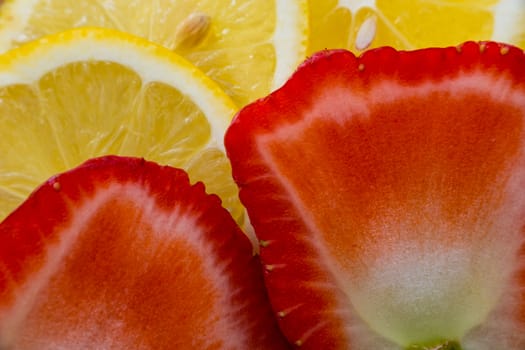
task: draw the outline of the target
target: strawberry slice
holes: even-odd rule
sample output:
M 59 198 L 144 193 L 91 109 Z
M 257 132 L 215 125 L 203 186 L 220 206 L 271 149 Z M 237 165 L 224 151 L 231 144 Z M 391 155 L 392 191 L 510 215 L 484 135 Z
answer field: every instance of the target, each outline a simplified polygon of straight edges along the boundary
M 79 167 L 50 179 L 33 193 L 26 202 L 0 224 L 0 349 L 285 349 L 290 347 L 278 329 L 266 296 L 259 261 L 252 254 L 252 246 L 225 209 L 221 208 L 219 198 L 205 193 L 202 183 L 191 185 L 184 171 L 133 158 L 109 156 L 89 161 Z
M 283 88 L 241 110 L 227 132 L 225 142 L 242 198 L 261 244 L 261 253 L 269 296 L 284 333 L 291 341 L 305 349 L 489 349 L 524 350 L 525 346 L 525 57 L 521 49 L 500 44 L 467 42 L 463 46 L 402 52 L 389 48 L 374 49 L 359 57 L 340 50 L 320 52 L 303 64 Z

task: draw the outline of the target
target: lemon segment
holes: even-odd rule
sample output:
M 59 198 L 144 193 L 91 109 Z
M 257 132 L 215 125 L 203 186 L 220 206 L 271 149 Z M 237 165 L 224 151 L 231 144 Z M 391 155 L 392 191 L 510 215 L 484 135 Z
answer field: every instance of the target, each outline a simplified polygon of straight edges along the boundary
M 311 29 L 311 34 L 308 50 L 309 54 L 325 48 L 346 48 L 358 53 L 373 47 L 388 46 L 406 50 L 434 46 L 438 47 L 456 45 L 469 40 L 491 40 L 505 42 L 525 48 L 525 3 L 521 0 L 460 0 L 454 1 L 438 0 L 309 0 Z
M 49 36 L 13 50 L 0 57 L 0 122 L 3 126 L 0 144 L 0 218 L 5 217 L 39 184 L 52 175 L 69 169 L 92 157 L 110 154 L 137 156 L 187 170 L 191 180 L 204 182 L 208 192 L 218 194 L 237 221 L 242 224 L 244 211 L 237 198 L 237 188 L 233 181 L 223 145 L 224 133 L 237 107 L 220 88 L 189 62 L 168 50 L 141 39 L 113 30 L 83 28 Z
M 347 9 L 338 7 L 338 0 L 309 0 L 309 7 L 310 35 L 308 51 L 310 54 L 328 48 L 347 48 L 350 34 L 352 28 L 352 14 Z
M 306 55 L 308 18 L 307 13 L 307 0 L 267 0 L 263 1 L 243 0 L 197 0 L 193 1 L 175 0 L 124 0 L 102 1 L 80 0 L 7 0 L 0 10 L 0 51 L 4 51 L 43 36 L 77 27 L 92 26 L 116 29 L 142 37 L 175 51 L 193 63 L 219 84 L 240 107 L 267 94 L 291 74 Z
M 464 1 L 448 2 L 431 2 L 423 0 L 415 0 L 411 2 L 411 9 L 400 13 L 400 9 L 406 8 L 406 0 L 377 0 L 376 5 L 379 9 L 386 22 L 391 23 L 408 44 L 413 48 L 428 46 L 447 46 L 470 40 L 491 39 L 494 23 L 494 19 L 490 6 L 473 6 Z

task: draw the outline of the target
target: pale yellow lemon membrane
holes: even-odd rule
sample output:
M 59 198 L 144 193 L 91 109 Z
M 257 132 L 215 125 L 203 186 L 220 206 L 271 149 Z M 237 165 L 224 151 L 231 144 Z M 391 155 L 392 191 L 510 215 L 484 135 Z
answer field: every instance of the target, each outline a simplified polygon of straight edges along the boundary
M 306 19 L 308 17 L 309 9 L 307 0 L 303 1 L 286 1 L 276 0 L 277 11 L 276 28 L 272 38 L 278 60 L 276 62 L 275 73 L 271 87 L 273 91 L 284 84 L 296 68 L 306 57 L 306 51 L 308 43 L 309 29 L 308 22 L 303 20 L 303 16 L 290 16 L 289 13 L 302 13 Z M 295 55 L 285 54 L 285 52 L 296 53 Z M 302 38 L 298 41 L 296 38 Z
M 492 40 L 518 45 L 520 48 L 525 49 L 525 1 L 521 0 L 501 0 L 498 4 L 494 6 L 494 16 L 495 22 L 493 32 Z M 518 33 L 516 30 L 518 28 Z

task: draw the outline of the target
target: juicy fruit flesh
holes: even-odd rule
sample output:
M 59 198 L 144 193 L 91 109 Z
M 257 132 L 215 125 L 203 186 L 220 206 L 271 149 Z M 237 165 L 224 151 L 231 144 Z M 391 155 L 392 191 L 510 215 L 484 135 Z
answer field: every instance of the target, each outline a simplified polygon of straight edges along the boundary
M 522 18 L 517 15 L 520 5 L 511 0 L 497 0 L 479 1 L 475 0 L 457 1 L 441 1 L 367 0 L 363 1 L 333 0 L 318 1 L 310 0 L 311 13 L 312 37 L 310 43 L 309 54 L 325 48 L 347 48 L 355 52 L 360 52 L 369 47 L 392 46 L 398 49 L 409 49 L 427 47 L 440 47 L 457 44 L 467 40 L 494 40 L 508 42 L 525 47 L 525 36 L 521 24 L 525 18 L 525 5 L 521 4 Z M 367 37 L 365 46 L 359 46 L 360 37 Z M 509 36 L 513 32 L 519 32 L 521 28 L 521 35 Z
M 44 76 L 32 85 L 12 85 L 0 88 L 0 120 L 6 130 L 17 130 L 11 133 L 6 132 L 0 141 L 0 149 L 3 155 L 0 168 L 10 170 L 0 173 L 0 216 L 4 217 L 25 199 L 37 184 L 55 173 L 71 168 L 92 157 L 108 154 L 140 156 L 157 162 L 187 169 L 192 180 L 205 181 L 208 190 L 224 199 L 224 206 L 231 210 L 234 218 L 241 219 L 244 212 L 236 198 L 237 189 L 231 178 L 230 164 L 220 149 L 209 146 L 211 135 L 209 123 L 203 114 L 188 97 L 168 85 L 157 82 L 143 82 L 136 73 L 118 63 L 94 61 L 68 64 Z
M 485 101 L 484 94 L 465 103 L 465 95 L 453 102 L 448 95 L 455 96 L 460 91 L 440 96 L 402 99 L 353 116 L 362 122 L 326 124 L 326 119 L 340 119 L 339 109 L 294 130 L 295 137 L 283 130 L 277 139 L 272 138 L 265 147 L 279 175 L 294 184 L 303 183 L 305 187 L 318 190 L 298 192 L 291 187 L 290 196 L 298 200 L 297 207 L 311 208 L 313 229 L 329 250 L 326 255 L 337 259 L 330 262 L 341 286 L 361 317 L 380 334 L 404 346 L 432 341 L 436 339 L 461 339 L 473 328 L 482 323 L 497 303 L 511 272 L 507 269 L 514 262 L 500 258 L 508 251 L 516 251 L 520 227 L 509 226 L 507 215 L 514 205 L 522 209 L 525 203 L 518 198 L 502 207 L 502 197 L 490 189 L 495 185 L 507 181 L 508 167 L 523 146 L 518 142 L 523 134 L 523 112 Z M 363 140 L 377 140 L 400 122 L 410 126 L 405 132 L 377 142 L 350 147 L 339 141 L 357 134 Z M 406 120 L 431 104 L 443 105 L 444 109 L 428 110 L 426 119 Z M 497 124 L 495 141 L 475 138 L 479 134 L 485 134 Z M 483 110 L 485 123 L 479 123 L 465 116 L 475 116 L 478 109 Z M 456 110 L 459 117 L 456 121 L 443 116 L 443 110 Z M 328 182 L 332 187 L 348 189 L 335 193 L 321 190 Z M 501 218 L 494 216 L 487 224 L 483 214 L 502 211 Z M 458 145 L 450 142 L 457 137 L 461 138 L 467 148 L 458 149 Z M 426 131 L 428 120 L 433 120 L 432 135 Z M 346 220 L 326 220 L 327 205 L 332 217 Z M 326 169 L 338 168 L 338 176 L 333 177 Z M 473 127 L 479 128 L 472 138 L 468 137 Z M 508 118 L 501 122 L 499 115 L 504 112 Z M 390 117 L 368 120 L 369 116 L 382 116 Z M 484 164 L 482 177 L 479 168 L 479 163 Z M 392 242 L 391 236 L 404 238 Z M 514 210 L 517 217 L 522 213 Z
M 389 48 L 372 51 L 358 58 L 346 51 L 322 52 L 305 63 L 282 89 L 239 112 L 226 135 L 226 146 L 243 201 L 262 244 L 261 255 L 267 270 L 266 281 L 272 303 L 288 339 L 305 348 L 314 349 L 329 343 L 332 348 L 381 349 L 424 349 L 448 344 L 470 350 L 521 349 L 524 344 L 525 305 L 523 301 L 525 236 L 523 231 L 525 167 L 525 97 L 523 51 L 494 43 L 480 44 L 470 42 L 458 48 L 397 52 Z
M 142 159 L 111 156 L 91 160 L 76 168 L 50 179 L 40 187 L 0 225 L 0 347 L 21 349 L 92 348 L 127 348 L 140 349 L 197 348 L 216 349 L 221 348 L 286 349 L 286 344 L 273 319 L 264 289 L 258 258 L 252 254 L 252 246 L 215 195 L 206 195 L 203 183 L 191 185 L 184 171 L 147 162 Z
M 182 222 L 189 220 L 176 231 L 165 231 L 139 219 L 151 215 L 127 200 L 114 199 L 102 204 L 98 213 L 78 225 L 88 227 L 89 231 L 71 229 L 78 238 L 73 242 L 65 242 L 48 253 L 48 259 L 55 261 L 53 276 L 49 276 L 45 291 L 31 301 L 32 309 L 25 317 L 25 321 L 16 332 L 18 336 L 15 348 L 47 348 L 52 347 L 83 348 L 87 347 L 104 348 L 160 348 L 168 344 L 179 347 L 189 343 L 204 349 L 210 345 L 205 338 L 195 338 L 196 329 L 206 329 L 210 339 L 216 340 L 217 326 L 211 316 L 218 313 L 214 301 L 220 294 L 209 281 L 212 276 L 206 273 L 210 267 L 203 268 L 199 258 L 185 241 L 176 242 L 179 235 L 184 236 L 189 231 L 195 231 L 195 223 L 191 220 L 180 218 Z M 152 238 L 160 233 L 170 244 L 152 245 Z M 131 239 L 126 233 L 131 224 L 142 234 Z M 185 281 L 182 285 L 162 283 L 166 280 Z M 63 260 L 55 258 L 64 250 L 69 251 Z M 128 219 L 128 222 L 114 221 L 114 215 Z M 132 277 L 136 278 L 135 284 L 130 286 L 129 282 Z M 194 310 L 208 310 L 210 313 L 199 313 Z M 172 261 L 168 270 L 164 262 Z M 64 320 L 68 320 L 69 326 L 64 328 Z M 195 291 L 199 291 L 199 297 L 195 299 Z M 133 317 L 129 317 L 129 310 L 133 310 Z M 101 229 L 97 232 L 93 232 L 93 227 Z M 162 309 L 156 307 L 161 300 Z M 75 305 L 74 314 L 71 305 Z
M 276 82 L 272 79 L 276 71 L 276 60 L 299 54 L 284 50 L 277 56 L 273 36 L 278 20 L 276 10 L 277 4 L 273 1 L 244 1 L 240 3 L 229 1 L 204 0 L 194 1 L 162 1 L 154 2 L 141 0 L 127 1 L 112 1 L 110 5 L 104 5 L 91 1 L 65 0 L 41 1 L 31 11 L 30 20 L 20 36 L 0 49 L 16 46 L 46 35 L 77 27 L 92 26 L 116 29 L 140 36 L 173 50 L 193 63 L 220 85 L 229 96 L 241 107 L 249 102 L 270 92 Z M 206 30 L 202 31 L 199 38 L 188 38 L 200 30 L 192 31 L 195 26 L 190 22 L 199 15 L 205 16 L 209 23 Z M 284 69 L 286 75 L 290 74 L 303 56 L 291 58 L 293 62 L 286 62 Z M 288 33 L 297 29 L 287 26 Z M 192 45 L 181 45 L 180 42 L 190 42 Z M 301 15 L 292 15 L 300 20 Z

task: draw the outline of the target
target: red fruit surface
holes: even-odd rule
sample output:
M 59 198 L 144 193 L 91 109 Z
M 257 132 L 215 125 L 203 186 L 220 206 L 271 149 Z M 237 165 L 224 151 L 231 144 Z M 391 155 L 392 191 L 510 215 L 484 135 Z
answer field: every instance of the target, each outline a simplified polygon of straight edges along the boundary
M 265 267 L 265 279 L 272 304 L 286 337 L 304 349 L 396 349 L 458 341 L 464 350 L 525 350 L 525 55 L 522 50 L 504 44 L 467 42 L 459 47 L 432 48 L 401 53 L 389 47 L 372 50 L 359 57 L 342 50 L 320 52 L 307 60 L 281 89 L 239 111 L 224 139 L 240 194 L 261 244 L 261 258 Z
M 108 156 L 92 160 L 68 172 L 53 177 L 36 190 L 23 204 L 0 224 L 0 349 L 284 349 L 288 348 L 273 318 L 264 288 L 262 275 L 257 257 L 253 256 L 251 244 L 215 196 L 206 194 L 202 183 L 191 185 L 184 171 L 133 158 Z

